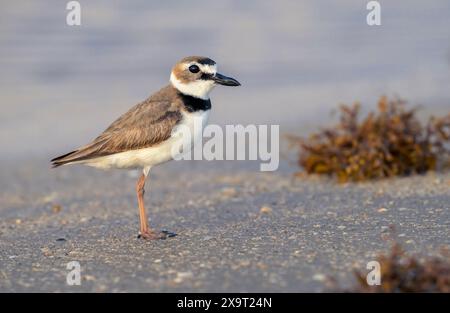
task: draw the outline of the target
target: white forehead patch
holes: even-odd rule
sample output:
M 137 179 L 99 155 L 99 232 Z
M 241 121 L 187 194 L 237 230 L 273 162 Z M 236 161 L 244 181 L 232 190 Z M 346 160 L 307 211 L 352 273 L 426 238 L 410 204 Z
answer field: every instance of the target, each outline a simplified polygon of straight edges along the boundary
M 217 66 L 216 64 L 212 65 L 204 64 L 200 64 L 196 62 L 193 62 L 186 64 L 186 69 L 187 69 L 192 65 L 197 65 L 203 73 L 206 73 L 215 75 L 217 72 Z

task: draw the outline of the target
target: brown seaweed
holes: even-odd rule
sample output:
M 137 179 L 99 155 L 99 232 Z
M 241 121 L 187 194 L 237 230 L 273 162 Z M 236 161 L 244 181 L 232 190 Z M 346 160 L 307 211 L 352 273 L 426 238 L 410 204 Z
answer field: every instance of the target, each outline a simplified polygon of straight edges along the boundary
M 450 114 L 439 118 L 432 117 L 423 125 L 416 116 L 417 108 L 405 109 L 406 103 L 399 99 L 390 100 L 384 96 L 379 99 L 376 112 L 370 112 L 364 119 L 360 119 L 360 106 L 357 102 L 353 106 L 341 105 L 340 110 L 340 121 L 336 126 L 311 134 L 307 139 L 296 136 L 289 136 L 290 142 L 299 148 L 298 164 L 309 174 L 321 174 L 336 177 L 339 182 L 360 181 L 421 173 L 448 166 L 450 153 L 449 145 L 450 137 Z

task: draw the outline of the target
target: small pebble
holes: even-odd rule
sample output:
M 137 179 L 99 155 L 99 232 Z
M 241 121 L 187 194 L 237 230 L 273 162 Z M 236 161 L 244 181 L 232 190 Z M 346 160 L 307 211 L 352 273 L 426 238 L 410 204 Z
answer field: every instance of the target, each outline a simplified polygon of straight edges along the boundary
M 83 279 L 86 281 L 95 281 L 96 279 L 94 276 L 90 275 L 83 275 Z
M 271 208 L 267 206 L 263 206 L 260 210 L 260 213 L 264 214 L 268 214 L 272 213 L 272 208 Z
M 316 273 L 313 277 L 313 280 L 318 281 L 324 281 L 326 279 L 325 275 L 324 275 L 320 273 L 317 274 Z
M 51 255 L 51 251 L 48 247 L 44 247 L 40 249 L 42 250 L 40 251 L 44 254 L 43 255 L 47 257 Z
M 59 213 L 62 209 L 61 205 L 57 204 L 54 204 L 52 207 L 52 212 L 55 213 Z
M 185 280 L 193 277 L 193 273 L 191 272 L 178 272 L 176 275 L 176 279 L 175 277 L 174 282 L 178 284 L 183 282 Z

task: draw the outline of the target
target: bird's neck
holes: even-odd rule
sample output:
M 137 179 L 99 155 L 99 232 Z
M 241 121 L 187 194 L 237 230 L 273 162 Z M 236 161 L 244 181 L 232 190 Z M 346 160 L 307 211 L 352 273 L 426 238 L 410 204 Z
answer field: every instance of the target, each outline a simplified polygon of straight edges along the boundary
M 178 95 L 181 99 L 187 111 L 189 112 L 206 111 L 211 109 L 211 102 L 209 98 L 207 100 L 188 95 L 187 95 L 183 93 L 178 90 Z

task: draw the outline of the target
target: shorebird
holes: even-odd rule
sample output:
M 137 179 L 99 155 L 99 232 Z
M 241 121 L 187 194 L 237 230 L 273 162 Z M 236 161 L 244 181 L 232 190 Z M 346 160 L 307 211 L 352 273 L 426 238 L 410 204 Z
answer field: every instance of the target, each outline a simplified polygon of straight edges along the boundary
M 106 169 L 114 168 L 131 169 L 142 169 L 142 173 L 136 184 L 140 223 L 140 229 L 138 237 L 146 239 L 163 239 L 177 235 L 166 231 L 155 231 L 149 227 L 144 202 L 144 189 L 146 180 L 152 167 L 170 160 L 174 158 L 173 147 L 186 140 L 191 140 L 190 145 L 203 134 L 198 132 L 189 136 L 184 136 L 179 130 L 181 125 L 191 129 L 198 128 L 193 125 L 195 121 L 200 119 L 202 123 L 201 131 L 206 124 L 211 107 L 209 95 L 211 91 L 217 84 L 227 86 L 241 86 L 236 79 L 217 73 L 216 62 L 206 57 L 192 56 L 187 57 L 176 63 L 171 72 L 169 85 L 161 89 L 142 102 L 137 104 L 111 124 L 108 128 L 90 143 L 73 151 L 50 160 L 54 168 L 62 165 L 81 164 Z

